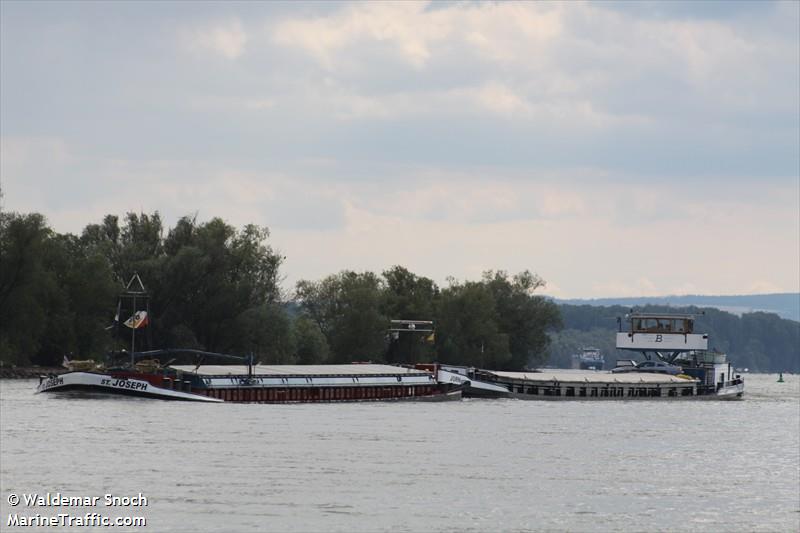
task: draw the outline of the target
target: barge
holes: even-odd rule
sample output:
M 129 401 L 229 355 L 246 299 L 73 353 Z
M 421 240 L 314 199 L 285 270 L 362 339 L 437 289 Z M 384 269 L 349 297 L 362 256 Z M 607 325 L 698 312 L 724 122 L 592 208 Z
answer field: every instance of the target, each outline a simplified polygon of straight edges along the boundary
M 463 384 L 439 381 L 437 371 L 377 364 L 301 365 L 169 365 L 162 368 L 154 359 L 143 361 L 153 368 L 149 371 L 139 371 L 128 368 L 83 370 L 72 371 L 61 375 L 41 378 L 37 393 L 78 391 L 106 394 L 116 394 L 168 400 L 216 402 L 269 403 L 408 400 L 429 401 L 460 400 Z
M 361 401 L 388 400 L 456 400 L 461 398 L 461 386 L 438 382 L 436 373 L 421 369 L 379 364 L 357 364 L 335 365 L 258 365 L 246 366 L 224 365 L 204 365 L 196 367 L 189 365 L 174 365 L 169 367 L 176 372 L 176 381 L 187 384 L 193 393 L 226 401 L 260 403 Z
M 91 393 L 124 395 L 167 400 L 195 401 L 219 403 L 224 402 L 268 403 L 408 400 L 433 401 L 460 399 L 464 384 L 441 378 L 438 366 L 407 367 L 377 364 L 297 365 L 259 365 L 252 355 L 243 357 L 189 349 L 172 349 L 136 351 L 137 332 L 143 331 L 147 340 L 150 320 L 149 295 L 138 275 L 134 275 L 121 294 L 114 323 L 119 331 L 124 326 L 129 329 L 130 351 L 113 352 L 107 355 L 105 365 L 90 361 L 69 361 L 65 356 L 64 365 L 69 371 L 60 375 L 41 376 L 36 393 L 78 391 Z M 432 323 L 428 321 L 392 321 L 395 334 L 407 331 L 423 334 L 432 333 Z M 119 317 L 123 308 L 131 317 L 122 323 Z M 205 364 L 210 361 L 223 361 L 229 364 Z M 194 364 L 173 364 L 189 361 Z
M 504 393 L 497 396 L 526 400 L 550 400 L 573 399 L 601 400 L 612 399 L 665 399 L 692 398 L 698 395 L 697 380 L 689 377 L 680 377 L 647 373 L 630 373 L 619 375 L 594 371 L 508 372 L 502 371 L 476 370 L 473 375 L 476 381 L 489 383 L 504 388 Z M 473 391 L 469 387 L 465 391 L 465 396 L 473 396 Z M 480 391 L 479 396 L 485 396 L 484 391 Z
M 741 399 L 744 394 L 744 379 L 735 373 L 725 354 L 708 351 L 708 335 L 694 333 L 694 315 L 630 313 L 627 317 L 630 326 L 628 331 L 622 331 L 622 319 L 617 337 L 617 349 L 640 352 L 646 360 L 638 364 L 630 360 L 618 361 L 618 367 L 609 372 L 570 370 L 556 370 L 515 372 L 448 366 L 441 367 L 462 377 L 466 382 L 464 397 L 484 397 L 553 400 L 570 399 L 601 400 L 612 399 L 647 400 L 700 399 L 723 400 Z

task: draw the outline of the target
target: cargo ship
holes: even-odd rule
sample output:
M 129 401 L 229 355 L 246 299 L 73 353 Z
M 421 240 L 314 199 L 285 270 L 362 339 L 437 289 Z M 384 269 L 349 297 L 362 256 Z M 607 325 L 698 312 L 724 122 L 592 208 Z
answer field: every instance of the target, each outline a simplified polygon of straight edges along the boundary
M 464 391 L 466 397 L 514 398 L 528 400 L 558 400 L 567 399 L 600 400 L 622 399 L 631 400 L 676 400 L 696 399 L 729 400 L 744 398 L 744 379 L 736 373 L 724 354 L 708 350 L 708 335 L 694 333 L 694 315 L 632 313 L 626 316 L 629 326 L 627 331 L 622 331 L 622 319 L 617 337 L 617 349 L 639 352 L 646 360 L 640 363 L 630 360 L 608 372 L 569 370 L 551 370 L 516 372 L 459 367 L 445 367 L 451 372 L 459 373 L 468 383 Z
M 133 366 L 79 368 L 73 363 L 69 372 L 57 376 L 41 377 L 37 393 L 80 391 L 92 393 L 126 395 L 168 400 L 215 402 L 273 403 L 402 400 L 436 401 L 460 399 L 463 384 L 440 381 L 437 368 L 416 368 L 377 364 L 297 365 L 226 364 L 222 365 L 193 364 L 161 366 L 155 356 L 174 356 L 183 351 L 209 358 L 224 355 L 190 350 L 162 350 L 134 355 L 147 357 Z
M 446 373 L 441 375 L 437 364 L 412 367 L 365 363 L 326 365 L 261 365 L 251 356 L 239 356 L 189 349 L 171 349 L 136 351 L 137 339 L 146 341 L 149 322 L 149 295 L 138 275 L 133 275 L 120 296 L 114 325 L 125 334 L 130 333 L 130 351 L 118 351 L 108 354 L 103 365 L 92 360 L 74 361 L 63 358 L 67 373 L 40 377 L 37 393 L 81 391 L 85 393 L 123 395 L 178 401 L 267 403 L 411 400 L 428 401 L 459 400 L 464 384 L 447 379 Z M 405 333 L 424 335 L 432 334 L 432 321 L 397 320 L 392 322 L 390 332 L 396 337 Z M 131 312 L 129 320 L 119 322 L 122 308 Z

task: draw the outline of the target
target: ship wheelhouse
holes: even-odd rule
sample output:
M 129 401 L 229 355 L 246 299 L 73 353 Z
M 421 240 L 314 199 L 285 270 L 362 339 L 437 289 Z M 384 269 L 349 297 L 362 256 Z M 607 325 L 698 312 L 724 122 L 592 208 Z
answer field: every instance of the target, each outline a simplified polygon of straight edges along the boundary
M 649 361 L 653 353 L 662 361 L 673 362 L 681 353 L 698 350 L 708 350 L 708 335 L 694 332 L 695 315 L 685 314 L 653 313 L 632 313 L 626 316 L 628 324 L 628 331 L 623 331 L 621 318 L 620 322 L 620 330 L 617 334 L 616 348 L 622 350 L 629 350 L 641 352 Z
M 630 331 L 633 333 L 692 334 L 694 327 L 694 318 L 690 315 L 681 315 L 665 316 L 652 314 L 639 314 L 630 316 Z

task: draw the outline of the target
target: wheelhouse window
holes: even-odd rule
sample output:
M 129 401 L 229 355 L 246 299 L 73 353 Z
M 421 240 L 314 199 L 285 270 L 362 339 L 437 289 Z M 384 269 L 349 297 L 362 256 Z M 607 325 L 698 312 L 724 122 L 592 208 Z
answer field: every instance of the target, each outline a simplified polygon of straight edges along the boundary
M 635 316 L 631 318 L 631 330 L 635 333 L 668 333 L 689 334 L 693 332 L 693 326 L 694 320 L 689 317 L 685 317 L 665 316 L 661 317 L 657 316 Z

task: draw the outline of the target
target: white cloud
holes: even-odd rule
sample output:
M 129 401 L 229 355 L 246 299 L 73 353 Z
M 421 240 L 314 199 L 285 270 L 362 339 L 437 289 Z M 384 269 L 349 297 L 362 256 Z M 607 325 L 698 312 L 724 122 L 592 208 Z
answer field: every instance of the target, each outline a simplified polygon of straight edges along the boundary
M 475 98 L 485 108 L 493 112 L 501 114 L 529 113 L 532 107 L 521 97 L 505 85 L 495 82 L 490 82 L 475 91 Z
M 232 60 L 238 58 L 244 54 L 246 45 L 248 41 L 248 35 L 241 22 L 237 17 L 224 22 L 219 22 L 200 27 L 184 30 L 182 34 L 183 41 L 190 50 L 201 52 L 210 51 Z
M 274 242 L 286 252 L 289 278 L 320 277 L 342 268 L 379 270 L 396 262 L 443 282 L 447 275 L 474 279 L 486 268 L 538 271 L 563 297 L 686 292 L 740 293 L 749 290 L 798 290 L 800 211 L 797 178 L 798 3 L 754 5 L 745 17 L 646 17 L 637 9 L 596 2 L 397 3 L 361 2 L 348 4 L 191 4 L 191 18 L 182 17 L 175 56 L 175 20 L 144 8 L 134 20 L 112 16 L 98 25 L 91 9 L 64 12 L 64 25 L 74 29 L 53 37 L 40 17 L 20 2 L 3 18 L 2 157 L 4 208 L 45 213 L 59 231 L 76 231 L 108 212 L 160 210 L 168 221 L 197 211 L 201 220 L 218 215 L 237 225 L 253 222 L 271 226 Z M 98 45 L 86 50 L 85 35 L 91 35 Z
M 341 59 L 338 55 L 347 47 L 372 43 L 388 43 L 403 62 L 417 68 L 424 67 L 432 53 L 431 48 L 449 35 L 451 29 L 446 18 L 433 12 L 426 12 L 427 2 L 368 2 L 353 4 L 332 16 L 285 20 L 274 28 L 274 40 L 280 44 L 300 47 L 317 59 L 325 68 L 334 69 Z
M 8 181 L 4 165 L 4 200 L 9 210 L 44 211 L 57 230 L 77 232 L 107 213 L 160 210 L 169 225 L 180 216 L 197 213 L 202 221 L 217 215 L 237 226 L 253 222 L 271 227 L 271 242 L 287 256 L 286 271 L 289 286 L 299 278 L 319 278 L 341 269 L 380 270 L 397 263 L 444 283 L 447 276 L 474 280 L 486 269 L 503 269 L 513 273 L 530 268 L 549 282 L 548 293 L 564 297 L 587 297 L 672 294 L 689 292 L 730 293 L 798 290 L 798 206 L 789 189 L 773 189 L 766 184 L 730 186 L 723 192 L 713 183 L 688 195 L 681 186 L 636 184 L 539 175 L 535 181 L 504 175 L 500 169 L 486 170 L 494 179 L 483 180 L 483 171 L 455 173 L 404 169 L 389 188 L 382 183 L 315 181 L 302 174 L 245 170 L 199 162 L 110 160 L 94 163 L 71 152 L 64 142 L 54 142 L 60 161 L 69 163 L 64 169 L 53 168 L 50 178 L 82 191 L 80 206 L 67 202 L 47 205 L 41 182 Z M 33 158 L 4 158 L 13 177 L 25 175 Z M 33 147 L 4 139 L 4 154 L 29 154 Z M 88 181 L 84 185 L 70 179 L 71 167 L 77 164 Z M 621 216 L 618 212 L 639 204 L 640 211 Z M 670 217 L 648 215 L 668 208 Z M 324 161 L 309 172 L 330 166 Z M 589 170 L 579 169 L 575 173 L 582 176 Z
M 782 36 L 758 33 L 745 24 L 724 23 L 713 20 L 640 19 L 595 3 L 516 3 L 443 5 L 411 2 L 391 3 L 354 3 L 323 17 L 290 17 L 269 27 L 277 45 L 303 50 L 357 102 L 370 103 L 360 117 L 385 118 L 389 108 L 392 116 L 421 112 L 447 113 L 452 107 L 440 103 L 456 96 L 492 114 L 546 122 L 549 128 L 580 124 L 591 127 L 624 126 L 652 126 L 657 118 L 675 120 L 675 104 L 687 99 L 714 112 L 723 108 L 756 109 L 757 104 L 768 108 L 780 104 L 757 98 L 766 93 L 775 94 L 781 102 L 791 101 L 786 83 L 774 83 L 786 75 L 778 65 L 788 57 L 800 60 L 795 41 Z M 406 89 L 375 90 L 371 83 L 377 72 L 411 66 L 408 77 L 420 83 Z M 438 76 L 439 69 L 458 75 L 449 79 Z M 646 88 L 655 84 L 662 84 L 651 97 Z M 662 95 L 661 105 L 649 105 L 650 100 Z M 679 117 L 696 111 L 680 108 Z M 380 52 L 387 43 L 392 53 Z M 630 97 L 627 109 L 621 102 Z

